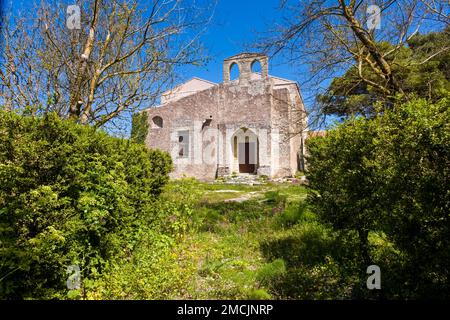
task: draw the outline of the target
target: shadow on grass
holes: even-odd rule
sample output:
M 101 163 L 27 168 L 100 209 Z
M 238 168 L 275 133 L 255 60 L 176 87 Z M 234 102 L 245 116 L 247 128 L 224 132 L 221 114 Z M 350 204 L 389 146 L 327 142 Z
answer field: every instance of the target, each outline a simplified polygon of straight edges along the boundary
M 285 299 L 346 299 L 354 296 L 354 288 L 361 283 L 358 261 L 358 254 L 356 237 L 352 235 L 341 236 L 317 221 L 306 219 L 300 214 L 298 214 L 299 223 L 275 236 L 261 241 L 260 249 L 264 257 L 269 263 L 258 272 L 259 278 L 264 279 L 261 284 L 266 286 L 274 297 Z M 266 270 L 275 262 L 278 267 L 283 264 L 285 268 L 283 272 L 275 272 L 271 273 Z
M 382 273 L 382 290 L 367 290 L 366 283 L 368 276 L 366 272 L 367 266 L 363 264 L 363 260 L 360 255 L 358 239 L 356 232 L 338 233 L 317 221 L 306 219 L 300 214 L 298 214 L 299 223 L 275 236 L 271 236 L 260 242 L 260 250 L 268 263 L 259 270 L 257 277 L 262 285 L 266 287 L 272 296 L 283 299 L 378 299 L 382 298 L 397 299 L 407 295 L 406 291 L 411 290 L 411 278 L 406 271 L 408 266 L 404 264 L 404 259 L 381 234 L 372 233 L 371 255 L 374 263 L 381 267 Z
M 270 261 L 281 258 L 286 264 L 288 268 L 300 265 L 311 266 L 323 262 L 326 256 L 332 255 L 332 239 L 329 238 L 323 229 L 323 227 L 316 223 L 309 223 L 301 225 L 301 228 L 295 228 L 300 232 L 297 234 L 292 234 L 262 242 L 261 245 L 261 250 L 265 258 Z

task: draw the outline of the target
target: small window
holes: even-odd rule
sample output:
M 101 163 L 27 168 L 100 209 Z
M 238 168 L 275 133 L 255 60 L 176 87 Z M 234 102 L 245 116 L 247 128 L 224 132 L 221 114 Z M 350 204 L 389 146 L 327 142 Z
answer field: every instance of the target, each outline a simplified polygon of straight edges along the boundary
M 233 146 L 233 150 L 234 158 L 237 159 L 238 155 L 238 140 L 237 136 L 234 137 Z
M 152 118 L 153 125 L 151 126 L 154 128 L 163 128 L 163 120 L 160 116 L 156 116 Z
M 178 151 L 179 149 L 178 156 L 180 158 L 187 158 L 189 155 L 189 131 L 179 131 L 178 134 L 178 144 L 179 146 Z

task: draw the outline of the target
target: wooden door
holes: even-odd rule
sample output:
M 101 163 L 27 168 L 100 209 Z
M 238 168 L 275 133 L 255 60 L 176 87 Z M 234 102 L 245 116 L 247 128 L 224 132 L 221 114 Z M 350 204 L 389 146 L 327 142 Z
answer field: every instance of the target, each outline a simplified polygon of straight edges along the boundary
M 240 143 L 239 146 L 240 157 L 239 158 L 239 172 L 242 173 L 254 173 L 255 171 L 256 164 L 255 163 L 251 163 L 250 158 L 250 152 L 251 148 L 254 148 L 254 143 L 252 142 L 246 142 L 244 143 Z

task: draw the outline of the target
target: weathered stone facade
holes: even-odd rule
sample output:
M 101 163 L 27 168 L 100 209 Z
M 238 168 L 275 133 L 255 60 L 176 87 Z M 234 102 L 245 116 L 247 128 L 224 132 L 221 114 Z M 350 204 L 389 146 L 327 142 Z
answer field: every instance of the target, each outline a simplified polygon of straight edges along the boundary
M 305 110 L 297 82 L 269 76 L 267 56 L 251 53 L 243 53 L 224 60 L 223 69 L 224 83 L 218 84 L 195 78 L 163 94 L 161 105 L 142 111 L 147 113 L 150 127 L 146 141 L 147 147 L 165 150 L 171 154 L 175 167 L 172 177 L 192 176 L 204 180 L 211 180 L 219 176 L 233 174 L 255 174 L 276 177 L 290 176 L 302 169 L 303 149 L 307 119 Z M 230 81 L 230 71 L 234 64 L 239 67 L 239 79 Z M 252 73 L 252 65 L 259 62 L 261 67 L 261 73 Z

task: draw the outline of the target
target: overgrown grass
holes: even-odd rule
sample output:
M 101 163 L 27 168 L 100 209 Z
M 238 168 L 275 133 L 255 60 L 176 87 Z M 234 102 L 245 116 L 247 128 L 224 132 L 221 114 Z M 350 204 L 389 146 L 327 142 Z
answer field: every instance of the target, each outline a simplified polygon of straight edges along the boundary
M 358 255 L 357 234 L 338 234 L 329 226 L 322 224 L 306 203 L 307 190 L 304 186 L 289 184 L 270 184 L 254 186 L 196 183 L 195 189 L 200 195 L 193 211 L 193 228 L 184 241 L 190 244 L 197 268 L 190 278 L 188 289 L 184 298 L 197 299 L 344 299 L 365 297 L 370 298 L 374 295 L 364 290 L 366 275 Z M 371 241 L 373 254 L 379 262 L 395 258 L 395 251 L 391 244 L 382 235 L 372 234 Z M 253 195 L 246 201 L 234 202 L 229 199 L 238 199 L 249 194 Z
M 198 261 L 198 269 L 191 279 L 191 290 L 187 298 L 200 299 L 269 299 L 274 297 L 269 291 L 270 278 L 280 270 L 271 271 L 285 264 L 280 258 L 274 262 L 264 256 L 261 246 L 264 241 L 272 238 L 284 230 L 284 219 L 289 220 L 289 225 L 295 224 L 296 214 L 285 218 L 286 212 L 298 211 L 300 203 L 306 196 L 306 190 L 303 186 L 291 185 L 276 185 L 272 184 L 255 186 L 216 184 L 200 184 L 196 186 L 202 194 L 194 213 L 195 229 L 186 240 L 196 244 Z M 248 195 L 250 192 L 252 196 L 249 200 L 240 202 L 225 202 L 223 201 Z M 225 192 L 231 189 L 238 192 Z
M 182 205 L 181 198 L 190 209 L 176 212 L 189 212 L 189 217 L 176 216 L 170 225 L 180 223 L 180 237 L 170 244 L 161 243 L 153 239 L 137 252 L 137 257 L 131 262 L 124 262 L 123 268 L 112 274 L 115 278 L 110 280 L 117 285 L 110 289 L 105 283 L 106 292 L 103 296 L 114 298 L 217 299 L 345 299 L 364 296 L 371 297 L 363 289 L 361 279 L 367 277 L 358 259 L 357 238 L 355 234 L 338 234 L 330 226 L 322 224 L 306 203 L 307 190 L 304 186 L 291 184 L 270 184 L 254 186 L 200 183 L 190 178 L 169 183 L 161 198 Z M 395 259 L 395 250 L 387 239 L 381 234 L 372 234 L 370 238 L 374 257 L 381 263 Z M 166 253 L 157 259 L 147 259 L 153 245 L 165 245 Z M 148 265 L 147 260 L 157 262 Z

